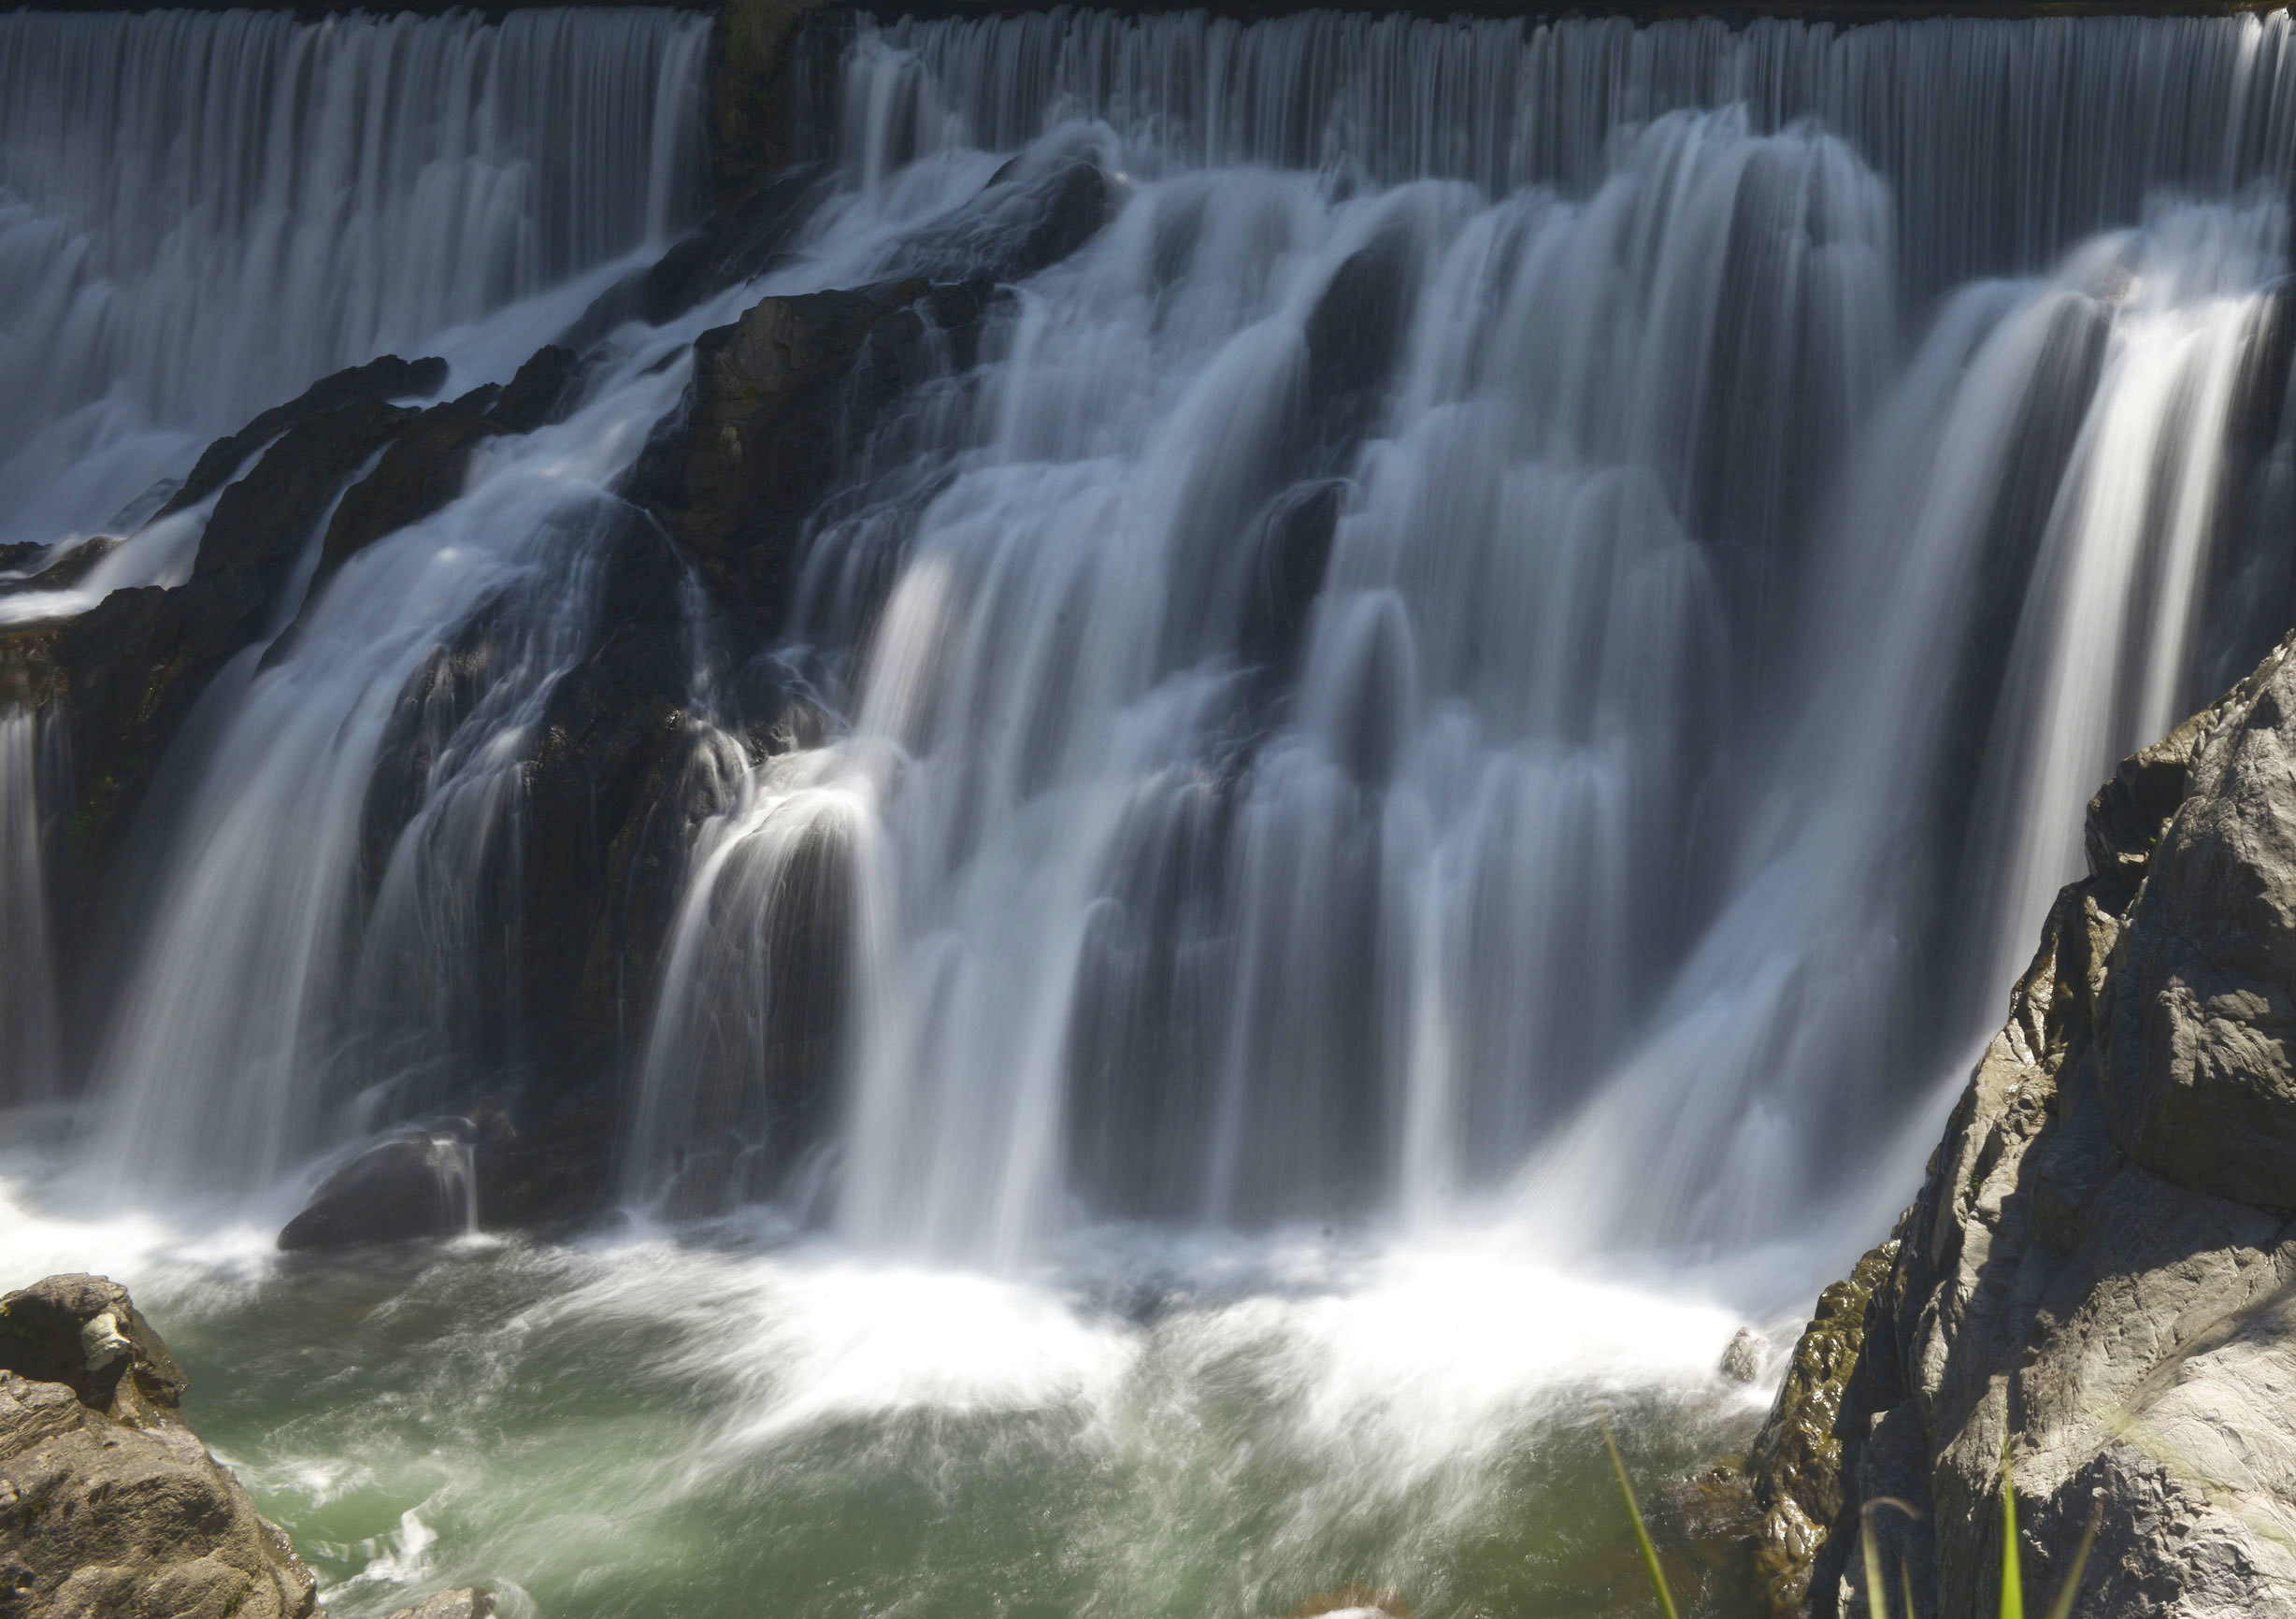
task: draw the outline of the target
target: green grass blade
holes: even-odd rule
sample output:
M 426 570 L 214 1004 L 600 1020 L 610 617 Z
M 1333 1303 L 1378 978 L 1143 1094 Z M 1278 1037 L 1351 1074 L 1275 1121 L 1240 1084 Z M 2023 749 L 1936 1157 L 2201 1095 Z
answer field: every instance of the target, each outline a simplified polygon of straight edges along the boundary
M 2000 1619 L 2024 1619 L 2020 1555 L 2014 1487 L 2011 1476 L 2011 1452 L 2009 1442 L 2004 1437 L 2002 1464 L 2004 1540 L 1999 1614 Z
M 1861 1547 L 1871 1619 L 1889 1619 L 1881 1555 L 1870 1514 L 1861 1513 Z M 1911 1619 L 1910 1608 L 1905 1619 Z
M 2046 1619 L 2069 1619 L 2088 1555 L 2100 1528 L 2103 1503 L 2103 1496 L 2101 1489 L 2096 1494 L 2088 1524 L 2062 1585 L 2047 1612 Z
M 1903 1619 L 1917 1619 L 1915 1603 L 1909 1566 L 1901 1560 L 1900 1566 Z
M 1605 1415 L 1598 1413 L 1610 1459 L 1629 1512 L 1641 1555 L 1657 1596 L 1664 1619 L 1679 1619 L 1654 1547 L 1636 1501 L 1621 1455 Z

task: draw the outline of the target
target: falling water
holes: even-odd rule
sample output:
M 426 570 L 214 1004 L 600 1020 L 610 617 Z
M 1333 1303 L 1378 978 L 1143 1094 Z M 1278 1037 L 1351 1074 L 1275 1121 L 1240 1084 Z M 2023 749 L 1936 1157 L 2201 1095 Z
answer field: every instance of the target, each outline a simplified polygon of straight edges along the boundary
M 2083 25 L 1452 25 L 1317 15 L 1257 24 L 1065 15 L 873 27 L 840 42 L 846 195 L 833 229 L 946 208 L 979 185 L 992 149 L 1097 154 L 1133 192 L 1102 238 L 1027 288 L 976 391 L 926 402 L 899 434 L 949 479 L 920 516 L 901 479 L 840 500 L 813 537 L 792 648 L 852 720 L 824 751 L 768 764 L 697 855 L 645 1073 L 635 1185 L 725 1147 L 770 1180 L 808 1145 L 791 1053 L 831 1048 L 840 1223 L 862 1240 L 1011 1258 L 1083 1211 L 1224 1224 L 1395 1209 L 1425 1219 L 1506 1186 L 1560 1240 L 1747 1243 L 1860 1186 L 1892 1128 L 1981 1031 L 2051 892 L 2078 864 L 2077 805 L 2115 759 L 2194 703 L 2251 628 L 2210 595 L 2271 537 L 2224 500 L 2242 454 L 2227 427 L 2267 362 L 2285 211 L 2248 182 L 2288 171 L 2287 19 Z
M 1687 1467 L 1747 1424 L 1710 1369 L 1741 1321 L 1792 1313 L 1842 1248 L 1884 1228 L 2054 886 L 2077 867 L 2080 802 L 2115 760 L 2223 685 L 2289 617 L 2287 188 L 2296 151 L 2287 17 L 2015 22 L 1465 22 L 1317 14 L 1259 21 L 1067 11 L 926 23 L 815 19 L 799 40 L 826 104 L 793 109 L 836 177 L 785 264 L 656 328 L 631 322 L 594 348 L 562 421 L 481 446 L 453 501 L 355 554 L 213 681 L 133 834 L 142 873 L 114 956 L 79 949 L 90 1028 L 56 1026 L 42 863 L 70 833 L 32 714 L 0 716 L 0 1095 L 49 1093 L 61 1044 L 90 1054 L 86 1115 L 0 1133 L 0 1258 L 21 1270 L 107 1266 L 186 1324 L 212 1432 L 328 1574 L 331 1612 L 381 1614 L 451 1576 L 531 1591 L 541 1612 L 753 1612 L 763 1588 L 828 1610 L 973 1612 L 987 1590 L 1054 1612 L 1275 1613 L 1343 1579 L 1398 1577 L 1427 1612 L 1597 1607 L 1616 1594 L 1584 1549 L 1626 1546 L 1579 1417 L 1596 1388 L 1650 1469 Z M 294 21 L 253 14 L 0 18 L 0 509 L 41 544 L 92 532 L 255 409 L 380 349 L 446 353 L 454 391 L 504 376 L 693 211 L 704 21 L 673 12 Z M 516 984 L 527 803 L 556 695 L 631 606 L 609 573 L 636 532 L 626 477 L 687 383 L 692 340 L 765 297 L 947 273 L 1011 222 L 1018 187 L 1082 159 L 1112 177 L 1107 228 L 1008 293 L 845 460 L 803 536 L 794 611 L 768 646 L 732 651 L 696 577 L 664 617 L 689 722 L 663 959 L 626 962 L 621 1239 L 562 1246 L 481 1240 L 299 1268 L 257 1258 L 314 1169 L 391 1129 L 465 1150 L 438 1115 L 539 1074 Z M 0 594 L 0 620 L 62 617 L 120 584 L 183 580 L 208 509 L 142 530 L 72 593 Z M 768 758 L 745 692 L 803 698 Z
M 355 16 L 309 24 L 279 11 L 6 15 L 0 21 L 0 370 L 12 380 L 0 414 L 0 540 L 53 540 L 104 524 L 151 479 L 321 375 L 387 351 L 412 354 L 442 332 L 665 235 L 696 212 L 701 176 L 699 83 L 707 17 L 661 9 L 517 12 L 496 24 L 467 12 L 438 20 Z
M 59 1035 L 43 856 L 45 843 L 38 765 L 41 726 L 36 714 L 19 706 L 0 710 L 0 938 L 7 941 L 0 959 L 0 1106 L 47 1100 L 55 1094 L 59 1079 Z

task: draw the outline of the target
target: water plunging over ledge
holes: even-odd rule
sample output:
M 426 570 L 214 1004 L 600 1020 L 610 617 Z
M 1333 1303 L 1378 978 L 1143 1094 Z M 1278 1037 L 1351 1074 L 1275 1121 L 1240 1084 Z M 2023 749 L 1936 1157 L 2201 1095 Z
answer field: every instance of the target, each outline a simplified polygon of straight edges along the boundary
M 2288 617 L 2287 188 L 2296 162 L 2287 19 L 1537 25 L 1308 15 L 1257 23 L 1069 13 L 809 30 L 825 182 L 785 263 L 674 318 L 605 336 L 563 421 L 485 442 L 457 500 L 352 556 L 213 683 L 138 847 L 151 879 L 99 986 L 86 1118 L 33 1112 L 1 1168 L 12 1267 L 116 1266 L 158 1300 L 218 1407 L 203 1431 L 245 1465 L 357 1615 L 451 1576 L 513 1583 L 548 1613 L 753 1612 L 762 1585 L 806 1612 L 975 1612 L 985 1590 L 1048 1612 L 1273 1613 L 1343 1580 L 1400 1583 L 1423 1613 L 1605 1601 L 1615 1527 L 1590 1507 L 1589 1402 L 1620 1404 L 1647 1468 L 1683 1464 L 1752 1409 L 1711 1371 L 1736 1326 L 1783 1318 L 1902 1201 L 1937 1107 L 2078 851 L 2078 805 L 2113 762 L 2225 681 Z M 115 512 L 202 436 L 380 346 L 446 349 L 456 390 L 504 377 L 690 208 L 694 21 L 543 15 L 296 28 L 276 19 L 85 19 L 75 47 L 151 75 L 218 136 L 217 199 L 267 175 L 234 63 L 443 85 L 317 149 L 389 184 L 314 182 L 327 219 L 105 205 L 78 236 L 28 179 L 50 136 L 1 128 L 0 275 L 149 320 L 135 342 L 21 325 L 44 395 L 0 451 L 51 537 Z M 805 523 L 789 617 L 761 647 L 736 644 L 697 574 L 652 613 L 688 721 L 661 960 L 625 963 L 620 1231 L 559 1249 L 485 1237 L 323 1267 L 258 1254 L 330 1153 L 538 1076 L 538 1031 L 565 1010 L 518 998 L 528 803 L 555 695 L 639 605 L 616 583 L 631 472 L 689 380 L 688 345 L 766 297 L 962 276 L 1012 227 L 996 209 L 1081 161 L 1110 176 L 1114 217 L 958 334 L 924 325 L 926 365 Z M 40 914 L 27 853 L 65 832 L 34 790 L 35 725 L 0 717 L 0 919 Z M 802 714 L 766 757 L 748 694 L 768 684 Z M 188 32 L 215 64 L 205 102 L 165 69 Z M 12 924 L 0 961 L 16 997 L 49 958 Z

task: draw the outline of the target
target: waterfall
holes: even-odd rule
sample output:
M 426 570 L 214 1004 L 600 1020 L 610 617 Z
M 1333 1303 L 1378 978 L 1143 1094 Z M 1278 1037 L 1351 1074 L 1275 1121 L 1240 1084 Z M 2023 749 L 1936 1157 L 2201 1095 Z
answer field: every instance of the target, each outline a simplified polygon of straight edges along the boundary
M 224 673 L 143 835 L 154 876 L 91 1040 L 105 1160 L 154 1187 L 250 1188 L 355 1137 L 536 1078 L 533 1033 L 558 1010 L 522 1004 L 529 795 L 555 696 L 637 607 L 604 577 L 632 533 L 627 476 L 686 384 L 692 339 L 765 297 L 970 270 L 992 177 L 1098 165 L 1116 204 L 1098 236 L 997 297 L 961 346 L 915 308 L 926 374 L 845 456 L 803 533 L 787 623 L 730 652 L 699 572 L 667 608 L 692 668 L 659 818 L 674 829 L 661 958 L 589 964 L 627 978 L 622 1192 L 681 1215 L 778 1198 L 867 1246 L 1011 1263 L 1080 1223 L 1437 1222 L 1497 1207 L 1564 1247 L 1755 1245 L 1896 1182 L 1889 1143 L 1981 1035 L 2052 890 L 2077 867 L 2079 805 L 2115 761 L 2210 693 L 2288 613 L 2286 183 L 2296 164 L 2287 18 L 1803 23 L 1450 22 L 1315 13 L 1258 22 L 1062 11 L 1007 19 L 809 25 L 799 39 L 832 179 L 784 264 L 659 327 L 628 324 L 599 346 L 567 420 L 483 446 L 447 507 L 366 549 L 315 588 L 293 632 Z M 458 385 L 508 373 L 574 287 L 683 218 L 701 24 L 678 16 L 533 12 L 510 20 L 0 19 L 7 73 L 35 60 L 200 63 L 213 146 L 136 147 L 109 165 L 6 179 L 0 271 L 120 313 L 0 334 L 42 344 L 40 422 L 82 420 L 79 438 L 0 435 L 41 511 L 116 509 L 183 441 L 341 359 L 449 336 Z M 395 87 L 330 136 L 285 75 Z M 209 202 L 153 214 L 136 188 L 164 171 Z M 742 707 L 761 680 L 811 716 L 796 726 Z M 252 308 L 285 310 L 275 344 L 222 337 Z M 376 243 L 421 264 L 365 280 Z M 27 115 L 0 163 L 45 150 Z
M 657 9 L 516 12 L 495 24 L 466 11 L 439 19 L 354 16 L 304 24 L 278 11 L 5 15 L 0 22 L 0 370 L 14 380 L 0 416 L 0 540 L 49 542 L 103 525 L 163 469 L 323 374 L 388 351 L 412 354 L 445 331 L 666 235 L 699 210 L 702 15 Z
M 2115 761 L 2200 699 L 2257 627 L 2225 581 L 2287 569 L 2286 537 L 2254 502 L 2253 393 L 2272 371 L 2291 136 L 2287 17 L 2056 23 L 1448 23 L 1319 14 L 1259 22 L 1058 13 L 824 31 L 845 188 L 825 228 L 858 232 L 948 208 L 1006 151 L 1093 156 L 1132 189 L 1104 236 L 1026 287 L 976 390 L 923 403 L 897 432 L 937 494 L 874 464 L 817 523 L 788 649 L 851 722 L 822 749 L 765 765 L 696 854 L 645 1071 L 634 1186 L 682 1196 L 750 1196 L 803 1156 L 789 1053 L 832 1044 L 837 1221 L 865 1242 L 1010 1259 L 1081 1214 L 1229 1224 L 1387 1212 L 1428 1219 L 1499 1196 L 1565 1244 L 1759 1242 L 1867 1185 L 1894 1129 L 1980 1037 L 2052 891 L 2077 869 L 2079 805 Z
M 7 941 L 0 958 L 0 1105 L 44 1101 L 55 1095 L 59 1076 L 60 1039 L 50 944 L 50 925 L 43 867 L 44 819 L 39 784 L 40 725 L 36 715 L 19 706 L 0 710 L 0 940 Z

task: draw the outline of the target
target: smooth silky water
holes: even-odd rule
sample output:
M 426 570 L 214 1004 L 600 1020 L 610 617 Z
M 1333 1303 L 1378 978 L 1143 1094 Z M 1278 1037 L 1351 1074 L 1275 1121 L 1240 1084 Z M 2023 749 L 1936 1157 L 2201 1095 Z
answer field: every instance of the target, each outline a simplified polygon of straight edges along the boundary
M 810 31 L 814 134 L 835 178 L 790 263 L 663 327 L 615 333 L 567 422 L 487 449 L 458 502 L 355 557 L 309 607 L 293 647 L 221 677 L 140 838 L 146 909 L 93 995 L 101 1027 L 62 1039 L 37 873 L 58 824 L 34 721 L 0 714 L 1 1093 L 0 1281 L 84 1266 L 128 1282 L 194 1377 L 190 1413 L 357 1616 L 470 1580 L 538 1614 L 1277 1614 L 1343 1583 L 1399 1590 L 1421 1615 L 1647 1611 L 1593 1424 L 1614 1416 L 1681 1589 L 1701 1587 L 1678 1485 L 1750 1433 L 1769 1395 L 1717 1369 L 1742 1325 L 1782 1347 L 1817 1286 L 1888 1227 L 2055 887 L 2079 867 L 2079 806 L 2114 761 L 2227 681 L 2285 620 L 2289 449 L 2277 423 L 2295 93 L 2286 18 L 2029 24 L 1464 26 L 1314 15 L 1263 24 L 1065 16 Z M 211 142 L 118 118 L 119 158 L 48 122 L 0 122 L 0 283 L 81 316 L 0 326 L 37 389 L 0 406 L 6 537 L 71 545 L 251 409 L 380 348 L 447 354 L 454 390 L 499 378 L 692 217 L 702 24 L 672 13 L 305 25 L 269 18 L 0 19 L 0 79 L 68 85 L 113 62 Z M 683 345 L 768 293 L 855 286 L 936 260 L 936 231 L 1020 150 L 1040 165 L 1088 154 L 1124 193 L 1112 227 L 993 317 L 978 384 L 924 387 L 813 526 L 781 663 L 833 716 L 824 743 L 752 767 L 732 738 L 707 622 L 688 626 L 724 812 L 699 829 L 633 1073 L 616 1216 L 558 1240 L 483 1236 L 313 1261 L 270 1248 L 318 1172 L 456 1070 L 454 983 L 487 944 L 455 901 L 516 826 L 518 769 L 552 684 L 595 636 L 609 494 L 684 384 Z M 369 908 L 351 904 L 361 805 L 398 692 L 481 609 L 501 614 L 511 655 L 455 734 Z M 793 1150 L 759 1121 L 789 947 L 827 938 L 841 1024 L 832 1125 Z M 1323 586 L 1300 623 L 1266 622 L 1270 538 L 1311 501 L 1337 502 Z M 186 537 L 146 530 L 78 595 L 0 597 L 10 617 L 82 610 L 93 587 L 182 578 Z M 292 75 L 376 95 L 369 118 L 301 132 Z M 1317 314 L 1339 285 L 1358 351 L 1334 359 Z M 86 1101 L 60 1104 L 65 1049 L 92 1051 Z M 172 217 L 137 200 L 188 183 L 216 199 Z M 1742 1611 L 1718 1572 L 1699 1611 Z

